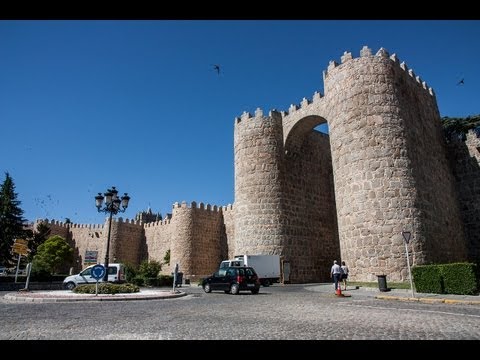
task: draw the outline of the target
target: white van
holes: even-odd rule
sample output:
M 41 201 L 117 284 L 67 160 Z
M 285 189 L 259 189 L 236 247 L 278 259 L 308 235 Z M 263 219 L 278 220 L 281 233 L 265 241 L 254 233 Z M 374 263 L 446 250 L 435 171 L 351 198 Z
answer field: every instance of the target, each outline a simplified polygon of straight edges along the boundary
M 243 260 L 239 260 L 225 260 L 220 263 L 219 272 L 220 276 L 224 276 L 226 272 L 227 268 L 234 266 L 244 266 Z
M 91 283 L 92 284 L 96 283 L 97 280 L 91 276 L 91 271 L 94 265 L 90 265 L 78 274 L 69 276 L 64 279 L 63 283 L 63 287 L 68 290 L 72 290 L 78 285 Z M 125 282 L 125 276 L 124 265 L 119 263 L 110 263 L 108 270 L 108 282 L 119 283 Z M 103 282 L 103 279 L 100 279 L 99 282 Z

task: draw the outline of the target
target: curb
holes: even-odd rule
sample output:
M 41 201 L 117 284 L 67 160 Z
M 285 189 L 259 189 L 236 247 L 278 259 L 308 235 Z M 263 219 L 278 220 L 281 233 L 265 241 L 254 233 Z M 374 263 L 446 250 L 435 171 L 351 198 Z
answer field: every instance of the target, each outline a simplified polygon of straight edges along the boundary
M 379 295 L 375 296 L 376 299 L 387 300 L 407 301 L 414 302 L 418 302 L 435 304 L 436 303 L 455 304 L 478 305 L 480 305 L 480 301 L 472 300 L 459 300 L 455 299 L 435 298 L 421 298 L 403 297 Z
M 172 299 L 182 297 L 188 295 L 184 292 L 172 293 L 170 291 L 166 291 L 162 294 L 154 295 L 132 295 L 128 296 L 122 295 L 107 295 L 109 296 L 101 295 L 97 296 L 90 294 L 80 294 L 77 296 L 68 296 L 61 297 L 57 296 L 55 297 L 46 295 L 42 297 L 34 297 L 35 293 L 25 293 L 19 294 L 11 293 L 4 295 L 4 299 L 10 301 L 32 303 L 30 302 L 43 303 L 68 302 L 91 301 L 121 301 L 144 300 Z

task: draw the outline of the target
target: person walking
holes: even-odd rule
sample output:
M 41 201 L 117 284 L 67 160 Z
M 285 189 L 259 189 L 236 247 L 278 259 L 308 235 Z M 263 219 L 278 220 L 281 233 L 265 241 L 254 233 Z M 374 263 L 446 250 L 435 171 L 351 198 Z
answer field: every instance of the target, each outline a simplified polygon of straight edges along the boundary
M 333 279 L 335 286 L 335 291 L 337 290 L 338 286 L 340 286 L 339 282 L 341 278 L 341 267 L 338 265 L 337 260 L 334 260 L 333 265 L 331 269 L 331 276 Z
M 342 275 L 342 279 L 344 287 L 344 290 L 347 290 L 347 281 L 349 270 L 345 263 L 345 261 L 342 261 L 342 267 L 341 265 Z

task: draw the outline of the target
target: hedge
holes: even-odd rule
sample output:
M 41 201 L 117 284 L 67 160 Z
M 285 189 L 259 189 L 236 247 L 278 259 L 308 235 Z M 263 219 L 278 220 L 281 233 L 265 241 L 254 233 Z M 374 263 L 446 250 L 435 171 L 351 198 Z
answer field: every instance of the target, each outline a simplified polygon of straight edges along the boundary
M 412 274 L 415 285 L 416 291 L 422 293 L 431 293 L 444 294 L 444 285 L 441 273 L 439 266 L 435 265 L 422 265 L 420 266 L 414 266 L 412 269 Z
M 472 295 L 477 293 L 476 265 L 469 263 L 454 263 L 448 264 L 439 265 L 440 267 L 444 283 L 444 287 L 445 293 L 450 294 Z
M 138 286 L 129 283 L 121 284 L 105 283 L 103 282 L 98 284 L 98 294 L 108 294 L 129 293 L 133 293 L 141 291 Z M 85 285 L 80 285 L 74 288 L 73 292 L 77 293 L 92 294 L 96 294 L 96 284 L 83 284 Z
M 477 265 L 472 263 L 452 263 L 450 264 L 439 264 L 415 266 L 412 270 L 413 279 L 415 284 L 416 291 L 423 293 L 456 294 L 465 295 L 473 295 L 478 293 L 478 284 Z
M 169 275 L 160 275 L 157 277 L 145 277 L 137 275 L 135 278 L 133 278 L 131 282 L 139 286 L 156 287 L 172 287 L 173 285 L 173 276 Z

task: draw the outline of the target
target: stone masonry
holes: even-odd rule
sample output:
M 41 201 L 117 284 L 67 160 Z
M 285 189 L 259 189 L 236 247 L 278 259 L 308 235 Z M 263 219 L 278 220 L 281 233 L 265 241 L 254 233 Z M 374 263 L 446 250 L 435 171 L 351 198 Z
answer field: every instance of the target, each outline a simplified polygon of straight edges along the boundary
M 402 62 L 382 48 L 374 54 L 365 46 L 357 58 L 345 51 L 340 64 L 332 60 L 324 74 L 325 95 L 316 92 L 311 100 L 306 98 L 298 105 L 291 105 L 287 112 L 273 110 L 267 113 L 258 108 L 253 116 L 246 112 L 234 122 L 235 204 L 221 207 L 194 203 L 174 203 L 171 217 L 146 223 L 144 216 L 135 220 L 116 219 L 112 225 L 110 262 L 114 260 L 136 264 L 145 259 L 162 261 L 166 253 L 170 249 L 170 266 L 164 265 L 161 272 L 169 274 L 177 262 L 185 278 L 201 277 L 216 270 L 221 260 L 240 254 L 279 254 L 282 260 L 291 262 L 291 282 L 327 281 L 333 259 L 344 260 L 350 268 L 352 281 L 376 281 L 376 275 L 387 274 L 389 281 L 406 281 L 408 277 L 402 231 L 411 231 L 412 237 L 409 248 L 412 265 L 480 260 L 480 154 L 480 140 L 474 132 L 469 133 L 465 141 L 445 143 L 434 91 Z M 79 268 L 86 250 L 98 250 L 100 262 L 104 257 L 108 221 L 103 225 L 64 224 L 51 220 L 52 233 L 64 236 L 75 248 Z M 320 133 L 314 129 L 322 123 L 328 123 L 329 135 Z

